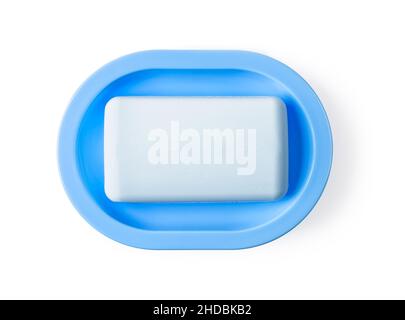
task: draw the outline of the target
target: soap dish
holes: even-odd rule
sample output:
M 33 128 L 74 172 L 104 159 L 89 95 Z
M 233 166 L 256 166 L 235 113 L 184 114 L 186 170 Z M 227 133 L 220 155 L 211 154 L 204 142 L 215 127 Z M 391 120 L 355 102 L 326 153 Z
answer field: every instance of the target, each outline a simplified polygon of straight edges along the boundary
M 328 120 L 320 100 L 308 84 L 294 71 L 285 65 L 267 56 L 245 51 L 179 51 L 161 50 L 134 53 L 115 60 L 94 73 L 78 90 L 69 105 L 61 125 L 58 150 L 60 172 L 66 192 L 79 213 L 97 230 L 114 240 L 130 246 L 148 249 L 238 249 L 252 247 L 269 242 L 288 232 L 306 217 L 320 197 L 328 179 L 332 160 L 332 137 Z M 125 197 L 126 193 L 117 191 L 112 187 L 117 197 L 107 195 L 105 188 L 105 127 L 106 105 L 118 97 L 166 97 L 247 97 L 273 97 L 280 100 L 285 107 L 287 119 L 288 143 L 284 145 L 288 150 L 288 187 L 273 199 L 262 198 L 251 201 L 239 201 L 235 198 L 230 201 L 130 201 Z M 176 186 L 175 180 L 165 179 L 161 181 L 168 188 Z M 136 192 L 130 196 L 138 200 Z M 216 193 L 211 192 L 210 200 Z M 115 150 L 110 145 L 108 150 Z

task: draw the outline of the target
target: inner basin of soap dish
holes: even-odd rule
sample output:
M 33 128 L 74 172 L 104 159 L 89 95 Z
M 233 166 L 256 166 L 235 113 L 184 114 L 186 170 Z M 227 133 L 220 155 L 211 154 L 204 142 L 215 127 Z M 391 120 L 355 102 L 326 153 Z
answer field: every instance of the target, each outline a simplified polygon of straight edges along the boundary
M 121 223 L 141 230 L 158 231 L 234 231 L 258 227 L 273 220 L 290 205 L 294 198 L 298 197 L 308 179 L 313 159 L 313 140 L 308 125 L 308 119 L 299 101 L 290 89 L 275 79 L 253 71 L 234 69 L 169 69 L 147 69 L 131 73 L 116 80 L 102 90 L 89 106 L 81 123 L 77 138 L 76 148 L 77 160 L 83 182 L 94 201 L 111 217 Z M 104 159 L 104 129 L 105 109 L 108 102 L 115 97 L 141 97 L 277 97 L 285 104 L 288 124 L 288 189 L 283 197 L 270 201 L 256 201 L 182 202 L 143 202 L 113 201 L 105 194 Z M 169 186 L 172 181 L 162 181 Z

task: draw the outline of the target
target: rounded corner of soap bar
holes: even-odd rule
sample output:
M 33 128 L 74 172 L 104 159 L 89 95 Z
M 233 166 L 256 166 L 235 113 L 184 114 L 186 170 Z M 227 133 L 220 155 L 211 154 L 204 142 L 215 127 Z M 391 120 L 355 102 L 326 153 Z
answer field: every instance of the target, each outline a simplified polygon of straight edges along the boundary
M 286 107 L 284 102 L 280 97 L 276 96 L 268 96 L 265 98 L 273 100 L 278 106 L 284 108 Z
M 110 201 L 115 202 L 122 202 L 123 200 L 119 193 L 118 193 L 116 189 L 112 188 L 111 183 L 107 183 L 107 181 L 109 180 L 105 179 L 104 190 L 104 192 L 106 196 Z
M 283 115 L 283 116 L 287 116 L 287 108 L 285 103 L 281 98 L 274 96 L 273 96 L 269 98 L 272 98 L 275 104 L 279 110 Z
M 105 106 L 105 112 L 107 112 L 112 108 L 116 107 L 120 105 L 122 100 L 122 97 L 118 96 L 115 96 L 108 100 L 108 101 Z
M 287 182 L 283 188 L 282 188 L 277 192 L 272 195 L 271 200 L 272 201 L 276 201 L 280 200 L 286 196 L 288 192 L 288 184 Z

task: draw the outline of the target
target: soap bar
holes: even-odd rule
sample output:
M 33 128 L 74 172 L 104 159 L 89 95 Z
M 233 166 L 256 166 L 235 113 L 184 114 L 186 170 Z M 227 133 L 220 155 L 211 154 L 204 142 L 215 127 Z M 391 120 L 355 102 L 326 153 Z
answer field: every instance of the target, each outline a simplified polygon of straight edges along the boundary
M 104 171 L 105 193 L 110 200 L 117 202 L 185 202 L 260 201 L 270 201 L 282 197 L 288 190 L 288 136 L 286 107 L 278 97 L 155 97 L 130 96 L 132 97 L 114 97 L 106 104 L 104 123 Z

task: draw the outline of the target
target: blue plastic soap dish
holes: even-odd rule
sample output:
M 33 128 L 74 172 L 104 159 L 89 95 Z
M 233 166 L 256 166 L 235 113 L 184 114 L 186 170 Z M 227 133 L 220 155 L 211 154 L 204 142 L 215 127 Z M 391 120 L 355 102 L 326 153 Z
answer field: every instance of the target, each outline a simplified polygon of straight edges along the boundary
M 60 131 L 58 151 L 60 172 L 66 192 L 79 213 L 96 229 L 110 238 L 130 246 L 149 249 L 237 249 L 255 246 L 271 241 L 288 232 L 306 217 L 318 200 L 326 184 L 331 167 L 332 157 L 332 138 L 328 119 L 320 101 L 309 85 L 295 72 L 285 65 L 267 56 L 245 51 L 147 51 L 128 55 L 111 62 L 94 73 L 76 92 L 65 114 Z M 270 201 L 148 202 L 112 201 L 105 193 L 104 143 L 105 113 L 107 102 L 116 97 L 270 97 L 278 98 L 285 104 L 288 127 L 288 189 L 282 197 Z M 170 188 L 176 185 L 173 181 L 161 181 Z

